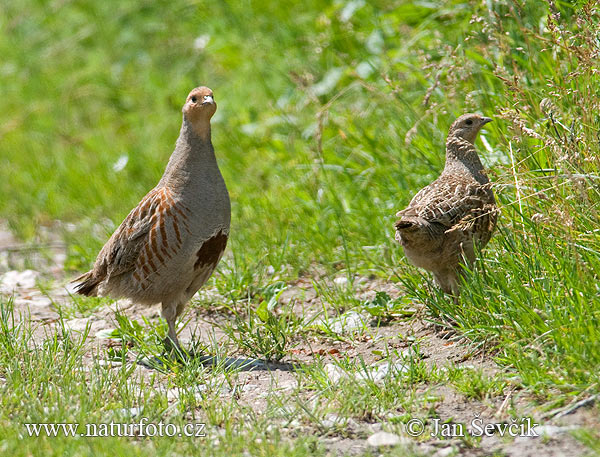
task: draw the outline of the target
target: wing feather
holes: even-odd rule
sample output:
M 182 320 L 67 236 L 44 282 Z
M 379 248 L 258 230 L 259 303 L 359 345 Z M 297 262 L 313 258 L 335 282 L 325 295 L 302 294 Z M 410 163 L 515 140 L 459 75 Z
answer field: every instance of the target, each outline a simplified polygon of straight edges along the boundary
M 495 204 L 490 184 L 481 184 L 473 180 L 461 179 L 450 180 L 439 178 L 431 184 L 420 190 L 411 201 L 408 207 L 396 214 L 400 219 L 396 224 L 397 230 L 408 229 L 413 226 L 424 228 L 433 236 L 442 232 L 454 229 L 465 225 L 466 221 L 475 217 L 481 217 L 481 210 L 486 206 Z
M 99 254 L 92 271 L 93 277 L 99 281 L 127 273 L 133 273 L 133 279 L 141 284 L 142 288 L 147 287 L 150 279 L 167 260 L 172 258 L 182 243 L 181 234 L 189 229 L 185 221 L 189 216 L 184 208 L 179 208 L 173 198 L 169 189 L 165 187 L 160 187 L 152 190 L 144 197 L 137 207 L 132 210 L 102 249 Z

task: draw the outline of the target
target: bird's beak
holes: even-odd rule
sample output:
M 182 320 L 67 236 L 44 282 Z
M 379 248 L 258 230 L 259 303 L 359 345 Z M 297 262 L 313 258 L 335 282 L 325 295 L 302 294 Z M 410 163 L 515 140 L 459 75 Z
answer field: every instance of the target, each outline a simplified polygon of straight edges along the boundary
M 212 96 L 208 95 L 204 96 L 202 105 L 209 104 L 214 104 L 214 100 Z
M 492 122 L 493 119 L 488 117 L 483 117 L 482 120 L 482 125 L 486 124 L 490 122 Z

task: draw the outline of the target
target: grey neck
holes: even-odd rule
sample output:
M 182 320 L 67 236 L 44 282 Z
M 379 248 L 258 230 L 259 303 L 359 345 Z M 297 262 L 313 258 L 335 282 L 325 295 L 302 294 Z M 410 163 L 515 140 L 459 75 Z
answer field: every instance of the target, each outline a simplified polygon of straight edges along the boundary
M 452 135 L 448 137 L 446 144 L 446 160 L 444 173 L 468 172 L 475 179 L 482 184 L 488 183 L 489 180 L 484 172 L 484 168 L 473 144 L 469 141 L 463 138 Z
M 175 148 L 170 158 L 165 171 L 158 185 L 167 185 L 172 186 L 186 185 L 193 177 L 204 174 L 218 168 L 210 135 L 210 128 L 208 131 L 208 135 L 204 138 L 197 134 L 184 116 L 179 136 L 176 142 Z

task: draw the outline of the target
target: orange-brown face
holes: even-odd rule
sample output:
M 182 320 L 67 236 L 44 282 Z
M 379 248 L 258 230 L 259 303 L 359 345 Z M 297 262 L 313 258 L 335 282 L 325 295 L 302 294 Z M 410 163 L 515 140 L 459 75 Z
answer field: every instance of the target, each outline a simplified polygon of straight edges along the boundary
M 182 110 L 185 116 L 192 124 L 201 123 L 207 123 L 216 111 L 217 106 L 211 89 L 205 86 L 201 86 L 194 89 L 190 92 L 187 98 Z

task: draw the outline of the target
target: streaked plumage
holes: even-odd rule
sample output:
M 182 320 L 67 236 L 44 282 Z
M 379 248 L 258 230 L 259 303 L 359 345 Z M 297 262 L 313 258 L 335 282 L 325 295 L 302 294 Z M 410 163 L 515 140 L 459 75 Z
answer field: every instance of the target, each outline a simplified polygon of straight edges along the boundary
M 395 224 L 397 240 L 402 244 L 406 256 L 412 264 L 431 271 L 443 291 L 458 297 L 458 276 L 463 258 L 471 264 L 475 259 L 475 244 L 482 248 L 489 242 L 496 224 L 497 210 L 491 185 L 473 144 L 481 127 L 492 120 L 475 114 L 467 114 L 458 118 L 451 126 L 446 145 L 446 163 L 442 174 L 432 183 L 419 191 L 411 201 L 407 208 L 397 213 L 400 218 Z
M 104 295 L 129 298 L 134 302 L 148 305 L 162 302 L 162 314 L 169 326 L 169 343 L 178 344 L 174 323 L 189 300 L 205 283 L 216 267 L 226 247 L 230 224 L 230 204 L 228 192 L 216 162 L 210 134 L 210 119 L 216 110 L 212 91 L 204 86 L 191 91 L 183 108 L 183 122 L 174 152 L 160 181 L 129 214 L 99 253 L 92 270 L 77 278 L 77 292 L 86 295 Z

